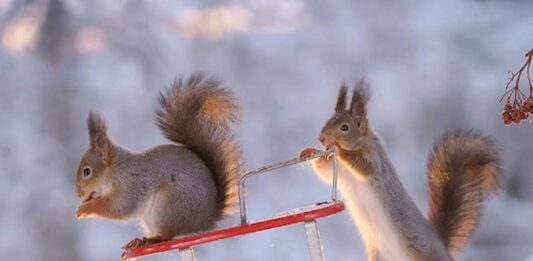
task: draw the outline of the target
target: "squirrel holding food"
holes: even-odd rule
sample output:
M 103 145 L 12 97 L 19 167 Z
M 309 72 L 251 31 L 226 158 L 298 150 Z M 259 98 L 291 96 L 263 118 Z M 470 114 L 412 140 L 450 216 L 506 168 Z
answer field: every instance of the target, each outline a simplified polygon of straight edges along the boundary
M 404 188 L 380 139 L 370 127 L 367 112 L 367 104 L 370 98 L 368 83 L 362 79 L 354 88 L 351 103 L 348 105 L 346 84 L 342 85 L 338 96 L 334 114 L 325 125 L 320 133 L 319 140 L 326 149 L 335 148 L 339 166 L 338 176 L 339 188 L 363 240 L 369 260 L 429 260 L 434 261 L 451 260 L 471 238 L 480 219 L 482 202 L 487 195 L 499 189 L 502 173 L 499 153 L 491 139 L 475 131 L 459 131 L 446 133 L 433 147 L 427 163 L 427 173 L 429 185 L 429 206 L 427 219 L 422 214 Z M 326 182 L 331 182 L 333 160 L 331 155 L 312 159 L 312 165 L 316 173 Z M 315 155 L 318 149 L 308 148 L 300 151 L 300 157 L 305 158 Z
M 221 83 L 213 78 L 197 74 L 185 79 L 176 80 L 166 93 L 162 93 L 159 100 L 160 106 L 156 113 L 157 124 L 163 133 L 173 144 L 160 145 L 140 153 L 133 153 L 115 144 L 107 134 L 107 128 L 104 119 L 96 113 L 90 111 L 87 122 L 90 140 L 90 147 L 81 159 L 76 175 L 76 192 L 82 201 L 75 213 L 78 219 L 98 217 L 120 220 L 139 219 L 142 227 L 148 236 L 134 239 L 123 247 L 128 249 L 169 240 L 179 235 L 211 229 L 219 219 L 230 213 L 237 199 L 237 182 L 243 166 L 243 161 L 240 149 L 231 130 L 238 120 L 239 108 L 236 95 L 228 89 L 221 87 Z

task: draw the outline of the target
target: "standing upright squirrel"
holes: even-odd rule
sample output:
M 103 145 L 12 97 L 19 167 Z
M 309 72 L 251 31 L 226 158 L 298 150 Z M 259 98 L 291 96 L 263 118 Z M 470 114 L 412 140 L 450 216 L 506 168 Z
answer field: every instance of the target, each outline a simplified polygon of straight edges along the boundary
M 166 94 L 162 92 L 159 100 L 160 106 L 156 113 L 157 124 L 167 138 L 176 144 L 159 145 L 141 153 L 133 153 L 113 143 L 108 136 L 105 121 L 97 114 L 91 111 L 87 121 L 90 139 L 90 147 L 81 160 L 77 171 L 76 190 L 82 201 L 76 212 L 77 218 L 103 217 L 118 220 L 139 219 L 148 237 L 134 239 L 123 247 L 127 249 L 169 240 L 178 235 L 212 228 L 217 221 L 230 212 L 238 198 L 236 185 L 243 166 L 242 155 L 230 129 L 231 125 L 237 122 L 239 109 L 236 97 L 230 90 L 220 87 L 220 81 L 197 74 L 185 79 L 176 80 Z
M 430 195 L 428 219 L 424 217 L 404 188 L 380 140 L 370 127 L 367 115 L 367 104 L 370 98 L 368 84 L 362 79 L 355 87 L 350 105 L 347 109 L 347 86 L 342 84 L 335 108 L 335 113 L 322 129 L 319 139 L 325 148 L 335 147 L 339 161 L 339 188 L 344 196 L 350 213 L 354 220 L 364 242 L 367 254 L 369 260 L 425 260 L 429 261 L 452 260 L 454 255 L 470 240 L 480 218 L 481 204 L 485 196 L 499 188 L 501 175 L 500 156 L 491 140 L 475 131 L 460 131 L 447 133 L 434 146 L 428 160 L 429 197 Z M 312 161 L 313 168 L 325 182 L 331 182 L 332 168 L 332 159 L 328 157 L 321 157 Z M 300 151 L 300 157 L 308 157 L 319 151 L 313 147 Z

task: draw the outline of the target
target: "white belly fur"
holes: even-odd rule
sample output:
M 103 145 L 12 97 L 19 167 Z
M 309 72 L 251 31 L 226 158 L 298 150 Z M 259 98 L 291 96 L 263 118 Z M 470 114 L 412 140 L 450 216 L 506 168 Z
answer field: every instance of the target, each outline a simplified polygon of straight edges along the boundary
M 340 189 L 346 201 L 350 214 L 354 220 L 363 240 L 377 249 L 381 260 L 409 260 L 409 256 L 406 250 L 402 245 L 397 231 L 374 190 L 367 181 L 361 181 L 354 177 L 342 164 L 339 168 L 339 180 Z
M 142 202 L 133 214 L 132 213 L 132 218 L 138 218 L 140 222 L 141 227 L 148 236 L 154 236 L 158 234 L 158 228 L 157 223 L 158 215 L 157 217 L 158 208 L 161 208 L 161 204 L 158 200 L 158 194 L 150 196 Z

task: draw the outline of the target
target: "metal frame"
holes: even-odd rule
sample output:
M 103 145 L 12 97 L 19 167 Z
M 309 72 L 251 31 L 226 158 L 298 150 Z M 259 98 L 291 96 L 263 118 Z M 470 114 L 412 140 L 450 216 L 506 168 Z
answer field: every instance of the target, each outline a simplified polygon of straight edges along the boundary
M 127 259 L 137 258 L 149 255 L 165 252 L 172 250 L 186 249 L 207 243 L 262 231 L 284 227 L 290 225 L 308 222 L 339 213 L 346 208 L 341 200 L 334 202 L 328 202 L 321 204 L 310 205 L 300 208 L 281 213 L 273 217 L 252 221 L 245 225 L 237 225 L 218 230 L 204 232 L 185 237 L 132 249 L 125 251 L 123 257 Z
M 334 148 L 328 150 L 319 152 L 309 157 L 301 158 L 295 158 L 265 166 L 249 172 L 244 175 L 240 178 L 238 188 L 241 225 L 247 224 L 245 188 L 246 181 L 251 177 L 262 173 L 297 164 L 324 156 L 333 158 L 333 170 L 331 198 L 333 202 L 337 202 L 337 188 L 338 166 L 338 162 L 336 152 Z M 304 224 L 309 252 L 312 261 L 325 261 L 325 260 L 318 227 L 316 220 L 306 221 Z
M 311 261 L 325 261 L 322 244 L 321 243 L 318 225 L 315 219 L 304 223 L 306 233 L 307 243 L 309 250 Z
M 179 260 L 182 261 L 194 261 L 196 260 L 193 248 L 191 247 L 187 248 L 180 249 L 178 250 L 179 254 Z
M 336 213 L 344 209 L 344 205 L 341 201 L 337 201 L 337 187 L 338 165 L 337 154 L 334 148 L 324 151 L 320 151 L 309 157 L 301 158 L 295 158 L 265 166 L 254 170 L 247 173 L 240 178 L 238 186 L 241 226 L 232 227 L 212 233 L 208 236 L 203 235 L 208 239 L 199 242 L 197 237 L 194 245 L 243 234 L 251 232 L 245 230 L 259 231 L 274 227 L 278 227 L 299 222 L 304 222 L 308 247 L 311 258 L 311 261 L 323 261 L 325 260 L 318 227 L 316 219 L 328 215 Z M 278 217 L 271 220 L 266 220 L 248 223 L 246 212 L 245 183 L 251 177 L 266 172 L 315 159 L 321 157 L 333 157 L 333 170 L 331 198 L 333 202 L 327 202 L 329 206 L 322 208 L 315 205 L 315 209 L 309 209 L 305 215 L 296 215 L 285 217 Z M 132 250 L 147 255 L 143 251 L 152 254 L 167 251 L 173 249 L 179 249 L 179 261 L 196 261 L 193 248 L 193 244 L 185 244 L 178 239 L 173 241 L 168 242 L 146 247 L 147 249 L 141 248 Z M 125 254 L 134 257 L 139 256 L 139 253 L 131 253 L 131 251 Z M 183 244 L 180 246 L 176 245 Z
M 246 182 L 250 177 L 266 172 L 293 165 L 297 164 L 317 158 L 324 156 L 328 156 L 333 158 L 333 176 L 331 196 L 333 202 L 337 201 L 337 187 L 338 165 L 337 154 L 334 148 L 328 150 L 319 152 L 309 157 L 303 158 L 295 158 L 265 166 L 251 171 L 242 176 L 239 180 L 238 190 L 239 196 L 239 203 L 240 211 L 241 225 L 247 224 L 246 203 L 245 190 L 245 186 Z

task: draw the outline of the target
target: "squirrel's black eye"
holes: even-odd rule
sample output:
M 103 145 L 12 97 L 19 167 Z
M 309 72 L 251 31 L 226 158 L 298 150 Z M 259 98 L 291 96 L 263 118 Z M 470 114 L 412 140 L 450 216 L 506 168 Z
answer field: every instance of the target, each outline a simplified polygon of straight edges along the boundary
M 85 167 L 83 170 L 83 176 L 85 177 L 89 177 L 92 173 L 92 169 L 89 167 Z
M 347 124 L 343 124 L 340 126 L 340 130 L 343 132 L 348 132 L 349 130 L 349 125 Z

